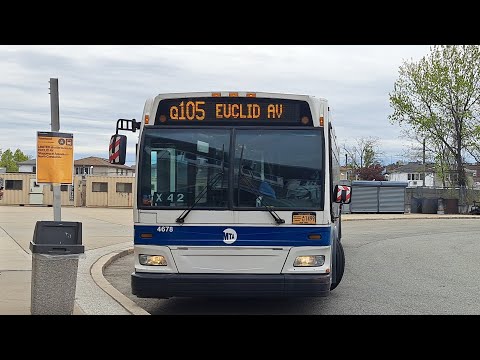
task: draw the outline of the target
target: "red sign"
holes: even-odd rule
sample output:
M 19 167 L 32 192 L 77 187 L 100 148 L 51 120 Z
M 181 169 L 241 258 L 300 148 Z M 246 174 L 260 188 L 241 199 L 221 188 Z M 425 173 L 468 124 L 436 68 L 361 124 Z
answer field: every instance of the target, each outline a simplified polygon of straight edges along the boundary
M 337 196 L 337 202 L 341 202 L 342 200 L 342 191 L 346 191 L 345 203 L 346 202 L 347 204 L 350 200 L 351 192 L 351 190 L 349 186 L 343 186 L 339 185 L 337 188 L 337 193 L 336 198 Z
M 110 141 L 109 148 L 109 159 L 110 163 L 118 163 L 119 161 L 120 149 L 121 135 L 116 135 L 118 136 L 112 136 Z

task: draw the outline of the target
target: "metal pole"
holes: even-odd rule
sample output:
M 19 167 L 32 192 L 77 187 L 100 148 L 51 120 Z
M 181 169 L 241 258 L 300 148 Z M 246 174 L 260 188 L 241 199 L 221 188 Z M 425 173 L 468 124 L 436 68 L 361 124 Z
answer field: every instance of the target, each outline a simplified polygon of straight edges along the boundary
M 51 132 L 57 132 L 60 130 L 59 107 L 58 78 L 50 78 L 50 91 L 51 113 Z M 61 221 L 61 189 L 59 183 L 52 184 L 53 188 L 53 203 L 54 217 L 54 221 Z
M 349 180 L 349 176 L 348 176 L 349 174 L 347 164 L 348 160 L 348 156 L 347 158 L 348 154 L 346 152 L 345 154 L 345 164 L 346 178 L 347 182 Z
M 424 177 L 423 178 L 423 182 L 422 186 L 425 187 L 426 177 L 426 142 L 424 137 L 423 142 L 423 173 Z

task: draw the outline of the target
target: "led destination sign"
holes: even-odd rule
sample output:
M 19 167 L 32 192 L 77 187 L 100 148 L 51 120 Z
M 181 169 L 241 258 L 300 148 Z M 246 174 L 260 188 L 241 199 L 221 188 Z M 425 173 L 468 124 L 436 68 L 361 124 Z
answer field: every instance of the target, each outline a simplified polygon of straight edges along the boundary
M 223 97 L 204 97 L 202 98 L 193 98 L 171 99 L 162 100 L 159 105 L 155 120 L 155 125 L 161 125 L 165 124 L 174 125 L 199 125 L 203 124 L 214 125 L 291 125 L 312 125 L 311 114 L 308 103 L 304 101 L 285 99 L 257 98 Z

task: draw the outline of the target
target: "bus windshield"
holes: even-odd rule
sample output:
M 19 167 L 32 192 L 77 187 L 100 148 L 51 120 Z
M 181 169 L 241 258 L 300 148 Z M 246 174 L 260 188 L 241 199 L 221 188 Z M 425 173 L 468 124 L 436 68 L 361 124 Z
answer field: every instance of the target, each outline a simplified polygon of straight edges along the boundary
M 266 206 L 282 210 L 323 210 L 324 174 L 323 134 L 322 129 L 285 129 L 219 128 L 204 127 L 195 129 L 189 128 L 152 128 L 144 130 L 140 158 L 141 164 L 138 175 L 140 196 L 138 198 L 140 208 L 171 208 L 186 209 L 195 203 L 195 209 L 256 209 L 264 211 Z

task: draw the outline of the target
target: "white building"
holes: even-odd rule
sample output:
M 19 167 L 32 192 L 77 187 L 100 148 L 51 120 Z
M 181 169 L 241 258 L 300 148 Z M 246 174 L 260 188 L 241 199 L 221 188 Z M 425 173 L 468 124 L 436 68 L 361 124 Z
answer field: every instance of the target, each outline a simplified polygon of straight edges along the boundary
M 134 176 L 135 172 L 135 168 L 127 165 L 110 164 L 108 160 L 101 158 L 92 156 L 90 157 L 83 158 L 74 161 L 74 175 L 86 175 L 109 176 Z
M 408 164 L 401 166 L 394 170 L 389 174 L 389 181 L 400 181 L 408 183 L 408 187 L 412 187 L 425 186 L 430 187 L 441 186 L 441 182 L 439 183 L 435 175 L 434 164 L 425 164 L 425 166 L 421 163 L 408 163 Z
M 439 188 L 443 187 L 442 179 L 436 174 L 433 163 L 424 164 L 417 162 L 413 162 L 399 167 L 391 172 L 388 177 L 389 181 L 401 181 L 408 182 L 408 187 L 420 187 L 424 186 L 429 187 L 435 187 Z M 458 174 L 452 173 L 447 175 L 447 182 L 446 186 L 455 186 L 458 182 Z M 465 169 L 467 180 L 467 186 L 471 186 L 473 183 L 473 176 L 476 171 L 467 168 Z
M 19 168 L 18 172 L 23 173 L 36 173 L 36 159 L 31 159 L 21 162 L 18 163 Z

